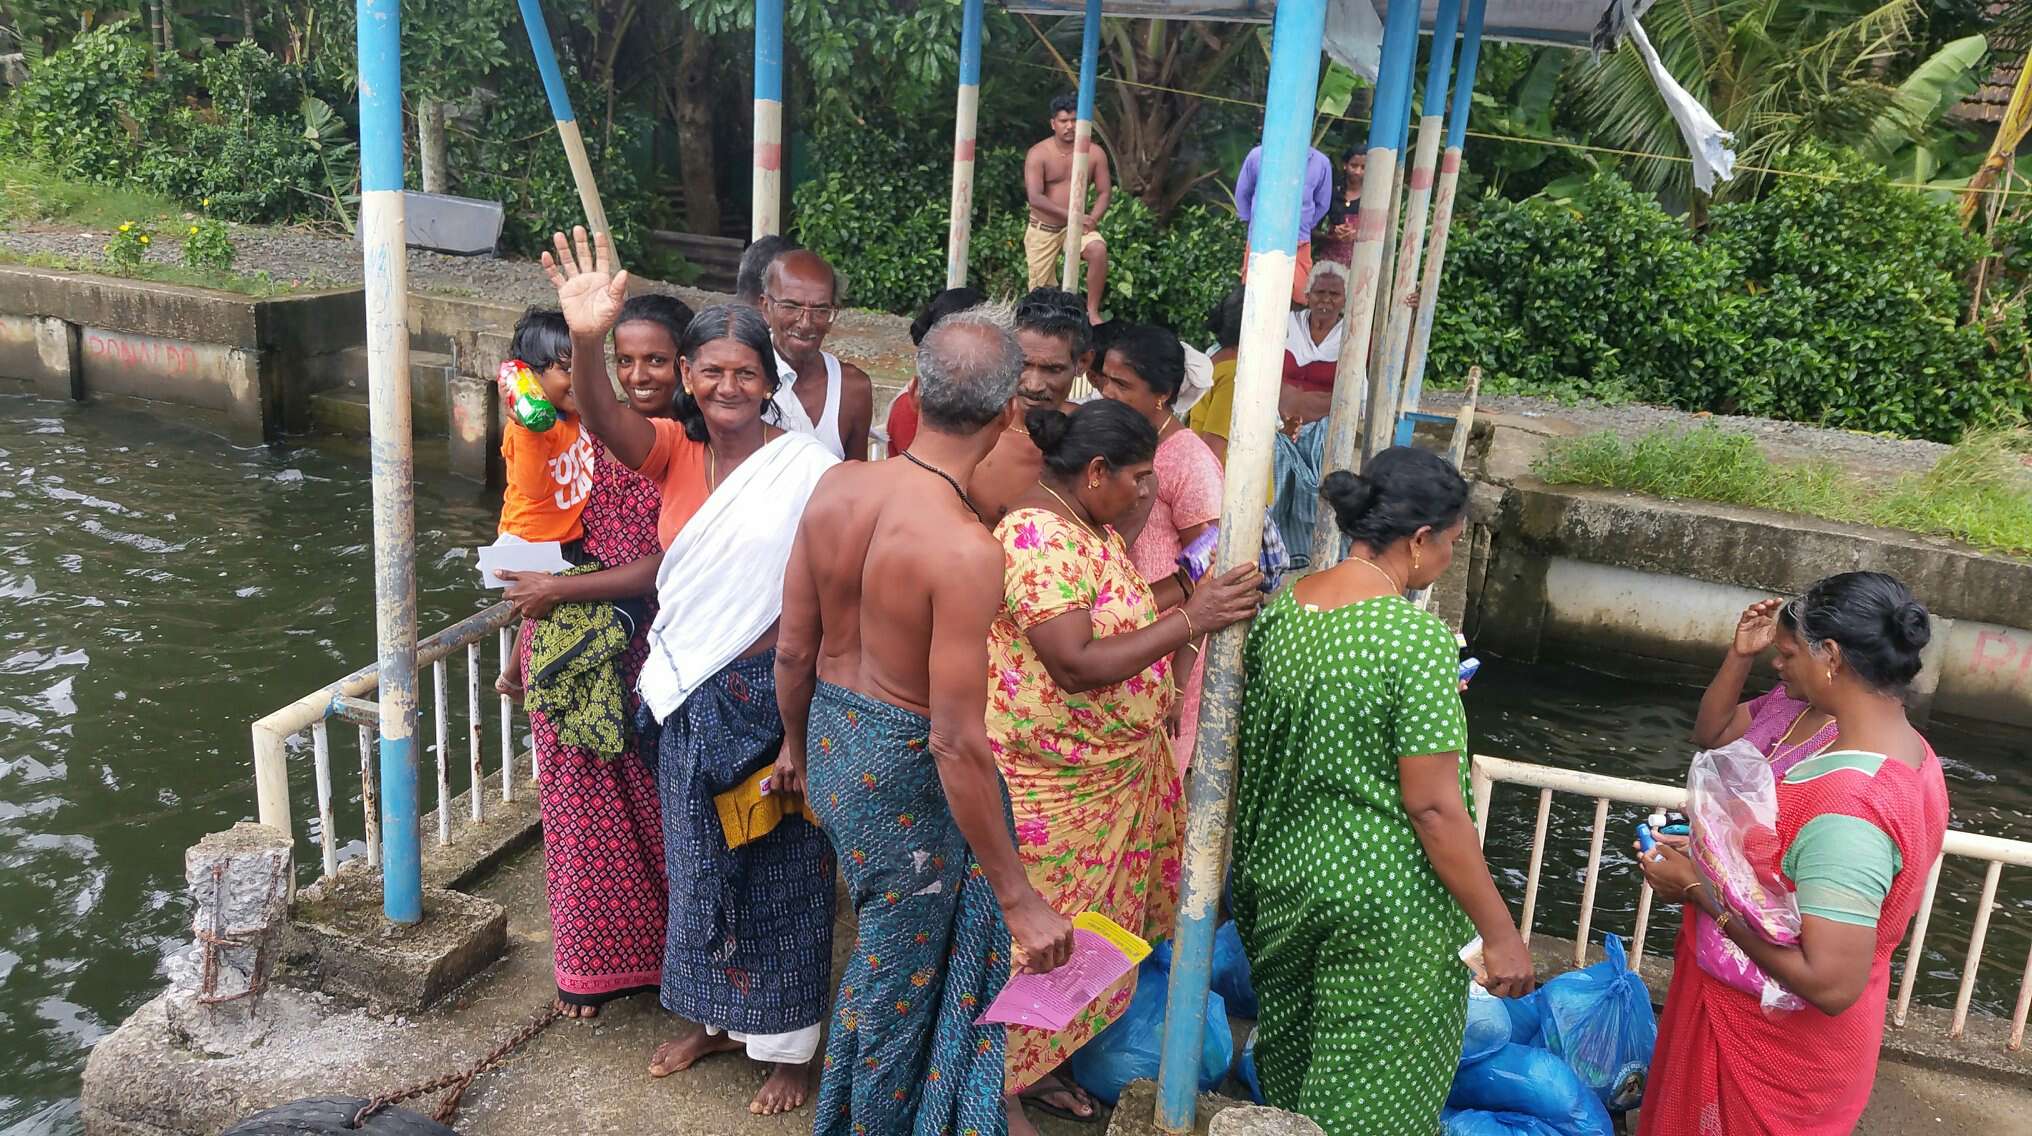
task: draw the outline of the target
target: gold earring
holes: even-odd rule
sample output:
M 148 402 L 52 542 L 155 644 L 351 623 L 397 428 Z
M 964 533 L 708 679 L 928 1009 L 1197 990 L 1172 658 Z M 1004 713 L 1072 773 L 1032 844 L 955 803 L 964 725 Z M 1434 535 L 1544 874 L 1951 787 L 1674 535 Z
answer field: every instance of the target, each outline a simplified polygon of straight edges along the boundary
M 1098 481 L 1094 479 L 1090 479 L 1088 483 L 1088 489 L 1098 488 Z
M 1413 549 L 1413 571 L 1418 570 L 1422 562 L 1422 556 L 1418 550 Z

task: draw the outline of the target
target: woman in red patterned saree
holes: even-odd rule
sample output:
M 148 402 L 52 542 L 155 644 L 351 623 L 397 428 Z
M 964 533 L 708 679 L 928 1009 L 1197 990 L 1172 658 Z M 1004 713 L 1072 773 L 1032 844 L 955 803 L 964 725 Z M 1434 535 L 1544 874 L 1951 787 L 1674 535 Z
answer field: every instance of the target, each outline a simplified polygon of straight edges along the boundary
M 592 1018 L 607 1000 L 658 989 L 664 952 L 667 896 L 661 814 L 654 773 L 655 751 L 631 734 L 618 758 L 560 741 L 558 722 L 536 709 L 529 717 L 539 769 L 539 788 L 559 1011 L 571 1017 Z M 637 678 L 647 654 L 646 634 L 656 611 L 655 581 L 663 550 L 657 529 L 662 494 L 657 483 L 638 474 L 603 449 L 593 468 L 593 486 L 583 514 L 585 552 L 605 570 L 570 576 L 519 574 L 504 594 L 527 618 L 540 619 L 560 603 L 626 600 L 637 606 L 634 633 L 618 662 L 626 722 L 635 718 Z M 693 313 L 682 302 L 666 296 L 643 294 L 626 302 L 613 334 L 618 379 L 629 404 L 647 417 L 670 418 L 678 380 L 678 345 Z M 524 636 L 524 675 L 528 675 L 532 637 Z
M 1802 918 L 1800 943 L 1784 948 L 1761 939 L 1700 879 L 1687 855 L 1663 845 L 1638 861 L 1660 898 L 1699 906 L 1764 973 L 1808 1004 L 1803 1009 L 1766 1015 L 1758 999 L 1706 974 L 1694 957 L 1693 919 L 1684 919 L 1641 1117 L 1640 1136 L 1833 1136 L 1852 1132 L 1873 1087 L 1889 987 L 1891 956 L 1908 928 L 1926 878 L 1941 852 L 1949 808 L 1941 766 L 1927 742 L 1906 720 L 1902 697 L 1930 637 L 1929 616 L 1901 583 L 1882 573 L 1852 572 L 1824 578 L 1780 610 L 1778 646 L 1789 686 L 1840 725 L 1828 750 L 1793 766 L 1779 779 L 1777 839 L 1769 855 L 1794 890 Z

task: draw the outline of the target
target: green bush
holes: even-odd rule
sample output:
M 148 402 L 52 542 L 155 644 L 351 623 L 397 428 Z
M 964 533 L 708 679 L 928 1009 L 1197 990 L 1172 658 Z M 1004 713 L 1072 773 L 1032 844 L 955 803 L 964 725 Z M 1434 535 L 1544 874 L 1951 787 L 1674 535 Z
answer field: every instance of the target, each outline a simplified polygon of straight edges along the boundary
M 0 152 L 16 155 L 60 176 L 143 190 L 191 203 L 210 197 L 215 214 L 240 221 L 288 221 L 313 210 L 322 187 L 316 155 L 295 106 L 303 85 L 300 72 L 249 43 L 207 56 L 198 65 L 171 53 L 152 61 L 144 37 L 130 20 L 95 28 L 43 60 L 0 110 Z
M 1648 401 L 1684 409 L 1760 415 L 1951 442 L 1969 428 L 2012 422 L 2032 410 L 2031 344 L 2022 305 L 1999 312 L 1985 324 L 1965 325 L 1969 271 L 1984 246 L 1961 229 L 1951 207 L 1889 184 L 1885 174 L 1856 160 L 1807 153 L 1794 159 L 1798 176 L 1777 179 L 1772 192 L 1757 201 L 1717 207 L 1703 239 L 1613 175 L 1598 176 L 1568 201 L 1483 202 L 1453 238 L 1432 340 L 1430 377 L 1439 384 L 1457 381 L 1473 364 L 1484 367 L 1485 389 Z
M 118 270 L 130 273 L 140 266 L 152 243 L 152 236 L 145 224 L 131 221 L 121 223 L 112 235 L 104 250 L 107 260 Z
M 210 218 L 201 218 L 188 225 L 182 248 L 182 259 L 185 266 L 195 269 L 208 269 L 223 272 L 230 269 L 238 254 L 224 223 Z

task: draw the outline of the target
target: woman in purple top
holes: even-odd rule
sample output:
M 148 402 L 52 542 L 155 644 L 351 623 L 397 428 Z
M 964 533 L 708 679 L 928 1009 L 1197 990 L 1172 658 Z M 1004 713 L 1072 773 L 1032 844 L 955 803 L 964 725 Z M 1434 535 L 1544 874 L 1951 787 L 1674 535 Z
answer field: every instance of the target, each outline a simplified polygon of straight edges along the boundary
M 1784 600 L 1768 599 L 1752 604 L 1742 613 L 1727 655 L 1702 697 L 1693 732 L 1693 741 L 1703 749 L 1714 749 L 1739 739 L 1747 741 L 1769 758 L 1779 778 L 1796 763 L 1826 749 L 1838 734 L 1835 719 L 1796 696 L 1787 674 L 1787 657 L 1805 658 L 1799 651 L 1777 651 L 1772 660 L 1781 685 L 1747 702 L 1740 700 L 1754 660 L 1784 636 L 1797 639 L 1796 630 L 1777 619 Z

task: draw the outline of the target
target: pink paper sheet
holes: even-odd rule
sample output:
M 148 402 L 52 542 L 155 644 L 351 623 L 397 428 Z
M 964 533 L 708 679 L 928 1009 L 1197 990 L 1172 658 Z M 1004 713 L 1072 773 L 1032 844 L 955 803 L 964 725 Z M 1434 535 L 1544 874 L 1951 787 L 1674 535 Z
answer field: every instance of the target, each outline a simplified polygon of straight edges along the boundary
M 1081 927 L 1074 931 L 1074 947 L 1068 963 L 1046 974 L 1019 974 L 1011 979 L 976 1024 L 1004 1023 L 1054 1031 L 1066 1028 L 1077 1014 L 1134 967 L 1137 962 L 1102 935 Z

